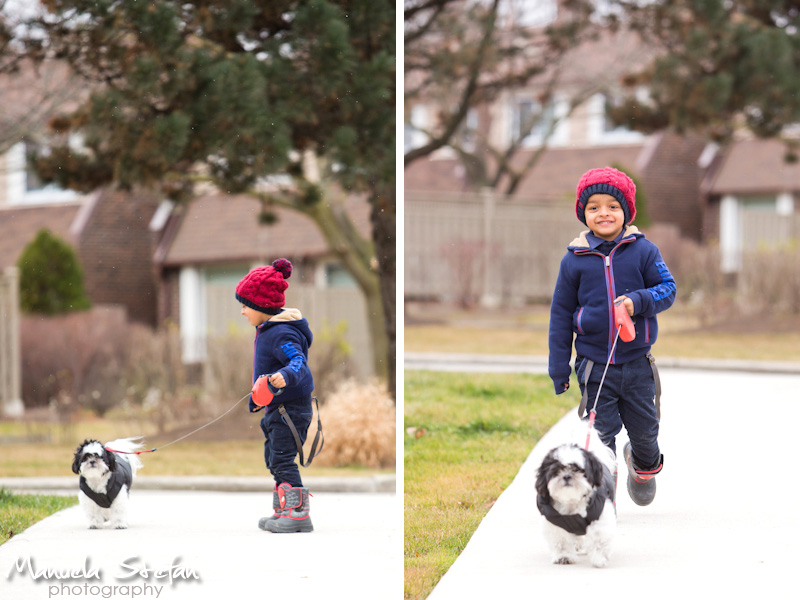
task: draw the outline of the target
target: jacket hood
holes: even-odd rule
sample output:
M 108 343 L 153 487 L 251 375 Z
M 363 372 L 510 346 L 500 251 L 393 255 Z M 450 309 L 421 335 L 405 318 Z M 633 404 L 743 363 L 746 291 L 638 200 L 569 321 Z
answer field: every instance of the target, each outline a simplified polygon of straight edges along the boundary
M 591 230 L 585 230 L 577 237 L 568 244 L 568 249 L 580 249 L 591 248 L 587 237 Z M 640 237 L 644 237 L 644 235 L 635 225 L 626 225 L 623 239 L 632 235 L 636 235 Z
M 295 308 L 286 308 L 280 313 L 272 317 L 260 327 L 266 328 L 281 324 L 289 325 L 295 327 L 308 341 L 309 347 L 313 339 L 313 335 L 307 321 L 302 315 L 300 310 Z
M 303 319 L 303 317 L 300 310 L 295 308 L 284 308 L 282 312 L 274 316 L 269 320 L 272 322 L 277 322 L 298 321 Z

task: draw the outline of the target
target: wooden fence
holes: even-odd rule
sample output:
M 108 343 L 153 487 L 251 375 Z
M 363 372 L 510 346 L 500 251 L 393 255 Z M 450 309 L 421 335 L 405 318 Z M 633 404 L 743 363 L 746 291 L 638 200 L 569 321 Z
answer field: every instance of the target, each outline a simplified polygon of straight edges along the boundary
M 568 244 L 584 227 L 577 223 L 572 202 L 552 202 L 542 205 L 524 204 L 516 200 L 512 203 L 491 194 L 473 194 L 451 195 L 424 193 L 412 193 L 405 196 L 405 230 L 404 287 L 406 300 L 425 299 L 473 305 L 503 306 L 550 299 L 560 263 Z M 745 287 L 753 276 L 752 269 L 742 268 L 742 257 L 751 264 L 754 256 L 760 260 L 766 256 L 800 252 L 800 213 L 784 215 L 775 212 L 750 210 L 742 217 L 738 238 L 739 287 Z M 660 237 L 655 226 L 648 231 L 657 244 Z M 661 249 L 666 258 L 669 247 Z
M 742 221 L 742 246 L 745 252 L 756 250 L 777 250 L 784 249 L 789 243 L 796 243 L 800 238 L 800 213 L 794 213 L 787 215 L 782 215 L 772 212 L 747 211 Z
M 506 305 L 551 298 L 559 266 L 568 244 L 581 230 L 581 224 L 576 221 L 573 208 L 567 203 L 553 203 L 541 206 L 513 204 L 491 194 L 464 194 L 456 197 L 430 194 L 406 194 L 404 201 L 404 224 L 405 230 L 404 275 L 405 297 L 409 299 L 422 298 L 469 304 Z
M 19 293 L 18 276 L 16 268 L 10 267 L 0 274 L 0 412 L 7 416 L 20 416 L 24 410 L 21 398 L 21 368 L 19 326 Z
M 340 327 L 344 330 L 342 336 L 352 351 L 351 356 L 351 367 L 358 377 L 366 378 L 374 374 L 370 336 L 366 318 L 366 308 L 362 293 L 356 287 L 330 288 L 321 289 L 311 285 L 295 284 L 290 286 L 286 293 L 286 306 L 298 308 L 308 320 L 316 339 L 320 340 L 329 335 L 335 335 Z M 238 306 L 232 299 L 232 289 L 230 285 L 209 283 L 206 288 L 206 295 L 208 320 L 207 333 L 209 338 L 234 334 L 252 335 L 252 330 L 248 327 L 244 318 L 239 315 Z

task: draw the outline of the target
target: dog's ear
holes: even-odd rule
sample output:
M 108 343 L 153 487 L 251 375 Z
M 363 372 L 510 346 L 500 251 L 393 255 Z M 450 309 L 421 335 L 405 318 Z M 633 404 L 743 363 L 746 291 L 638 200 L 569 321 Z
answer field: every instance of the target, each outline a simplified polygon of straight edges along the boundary
M 72 470 L 74 474 L 79 474 L 82 457 L 82 451 L 85 446 L 90 442 L 86 438 L 83 443 L 78 446 L 75 451 L 74 458 L 72 466 Z
M 585 463 L 586 469 L 585 467 L 586 474 L 590 484 L 594 488 L 601 486 L 603 481 L 603 465 L 595 455 L 583 449 Z
M 555 450 L 550 450 L 543 460 L 537 472 L 537 476 L 535 484 L 535 488 L 537 492 L 546 502 L 550 502 L 551 499 L 547 485 L 551 477 L 550 472 L 552 470 L 553 464 L 557 462 L 555 458 Z
M 104 447 L 104 459 L 110 470 L 112 472 L 116 471 L 117 467 L 117 463 L 116 454 L 110 451 Z
M 79 446 L 75 452 L 72 466 L 72 470 L 74 474 L 79 474 L 80 465 L 82 456 L 81 449 L 82 451 L 82 446 Z

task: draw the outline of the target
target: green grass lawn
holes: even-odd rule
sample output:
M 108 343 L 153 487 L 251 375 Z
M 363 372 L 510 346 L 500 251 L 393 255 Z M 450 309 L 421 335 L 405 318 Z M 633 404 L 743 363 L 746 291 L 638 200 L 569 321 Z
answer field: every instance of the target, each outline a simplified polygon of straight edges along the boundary
M 73 496 L 54 496 L 13 494 L 4 489 L 0 488 L 0 544 L 6 543 L 13 535 L 21 532 L 40 520 L 60 510 L 77 504 L 77 498 Z
M 157 452 L 139 455 L 144 467 L 140 472 L 140 476 L 159 475 L 173 475 L 268 476 L 263 460 L 263 440 L 229 440 L 197 442 L 185 441 Z M 4 444 L 0 453 L 0 473 L 7 477 L 72 476 L 71 467 L 76 443 L 30 444 L 21 442 Z M 311 476 L 368 476 L 380 473 L 390 473 L 394 470 L 382 470 L 359 467 L 327 467 L 314 464 L 306 473 Z M 147 450 L 153 446 L 146 445 Z
M 562 415 L 578 403 L 579 397 L 574 390 L 555 397 L 549 377 L 521 374 L 461 374 L 406 370 L 404 402 L 404 514 L 405 598 L 415 600 L 425 598 L 464 548 L 480 522 L 499 495 L 510 483 L 536 443 Z
M 404 348 L 406 352 L 430 352 L 548 355 L 548 313 L 546 307 L 536 306 L 503 311 L 448 311 L 445 306 L 420 310 L 406 322 L 404 329 Z M 800 362 L 800 318 L 782 318 L 763 316 L 759 318 L 743 318 L 703 327 L 696 318 L 678 309 L 672 309 L 659 315 L 659 335 L 652 353 L 657 357 L 736 359 Z

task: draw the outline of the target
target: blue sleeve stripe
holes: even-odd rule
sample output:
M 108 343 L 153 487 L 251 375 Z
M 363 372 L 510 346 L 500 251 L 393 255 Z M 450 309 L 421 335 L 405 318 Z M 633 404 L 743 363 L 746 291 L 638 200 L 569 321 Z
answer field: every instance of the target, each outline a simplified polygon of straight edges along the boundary
M 302 367 L 304 360 L 303 354 L 291 343 L 288 342 L 281 345 L 281 349 L 290 360 L 289 367 L 293 372 L 299 372 Z
M 655 302 L 661 301 L 676 293 L 675 281 L 664 262 L 657 262 L 656 265 L 658 271 L 661 276 L 662 283 L 648 289 Z

